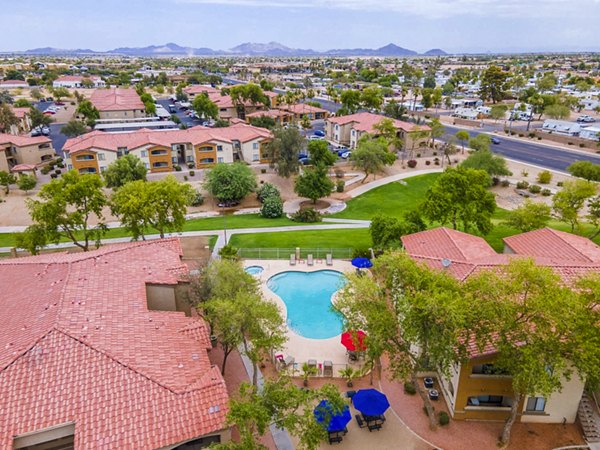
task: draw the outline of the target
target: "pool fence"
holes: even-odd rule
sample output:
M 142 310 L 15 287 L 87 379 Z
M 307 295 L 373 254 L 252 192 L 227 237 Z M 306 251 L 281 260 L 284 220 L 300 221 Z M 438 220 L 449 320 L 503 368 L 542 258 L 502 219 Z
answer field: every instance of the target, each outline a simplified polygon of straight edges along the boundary
M 295 255 L 295 259 L 306 259 L 310 254 L 316 260 L 323 259 L 324 261 L 329 253 L 335 259 L 351 259 L 354 249 L 350 248 L 299 248 L 238 248 L 238 257 L 245 259 L 289 259 L 291 255 Z

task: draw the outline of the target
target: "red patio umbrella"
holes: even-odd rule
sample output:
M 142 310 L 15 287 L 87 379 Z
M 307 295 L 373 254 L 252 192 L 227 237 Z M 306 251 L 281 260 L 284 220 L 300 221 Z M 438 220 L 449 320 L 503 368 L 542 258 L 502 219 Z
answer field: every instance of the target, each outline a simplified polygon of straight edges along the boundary
M 358 331 L 347 331 L 341 334 L 341 343 L 350 351 L 365 351 L 366 347 L 364 340 L 367 334 L 360 330 Z

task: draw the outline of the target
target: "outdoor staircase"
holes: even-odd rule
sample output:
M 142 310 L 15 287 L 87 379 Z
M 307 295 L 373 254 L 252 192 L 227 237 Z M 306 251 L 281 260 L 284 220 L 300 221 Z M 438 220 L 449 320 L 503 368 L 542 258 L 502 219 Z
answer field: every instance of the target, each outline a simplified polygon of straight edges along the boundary
M 590 443 L 595 442 L 600 442 L 600 417 L 592 399 L 584 392 L 581 399 L 578 410 L 578 416 L 583 429 L 585 440 Z

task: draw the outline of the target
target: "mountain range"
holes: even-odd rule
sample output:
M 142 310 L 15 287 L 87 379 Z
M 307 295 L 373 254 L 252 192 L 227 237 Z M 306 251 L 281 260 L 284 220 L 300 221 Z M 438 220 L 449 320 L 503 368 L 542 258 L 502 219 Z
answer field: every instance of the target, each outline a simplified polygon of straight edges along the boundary
M 301 49 L 291 48 L 277 42 L 261 43 L 253 43 L 247 42 L 226 50 L 215 50 L 208 48 L 183 47 L 173 43 L 168 43 L 164 45 L 153 45 L 145 47 L 121 47 L 106 51 L 96 51 L 89 49 L 60 49 L 49 47 L 30 49 L 23 52 L 11 52 L 16 54 L 37 55 L 67 56 L 102 55 L 120 55 L 149 57 L 172 56 L 274 56 L 288 57 L 301 56 L 369 56 L 395 57 L 412 56 L 420 54 L 412 50 L 406 49 L 391 43 L 385 46 L 375 49 L 360 48 L 348 49 L 335 49 L 324 51 L 317 51 L 310 49 Z M 422 54 L 428 56 L 440 56 L 448 54 L 440 49 L 432 49 Z

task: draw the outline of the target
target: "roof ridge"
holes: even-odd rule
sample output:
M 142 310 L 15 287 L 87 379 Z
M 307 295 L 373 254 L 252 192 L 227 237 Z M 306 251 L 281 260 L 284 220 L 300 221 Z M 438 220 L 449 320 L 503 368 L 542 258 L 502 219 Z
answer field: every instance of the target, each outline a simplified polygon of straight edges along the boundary
M 47 331 L 41 334 L 30 344 L 8 361 L 5 365 L 0 367 L 0 374 L 4 371 L 32 349 L 34 347 L 44 338 L 48 335 L 53 331 L 58 328 L 55 322 Z
M 467 255 L 465 254 L 460 246 L 458 246 L 454 239 L 454 236 L 449 232 L 457 232 L 457 230 L 454 230 L 444 226 L 441 228 L 450 240 L 452 244 L 462 256 L 464 259 L 464 261 L 468 261 Z M 468 233 L 464 233 L 470 236 Z

